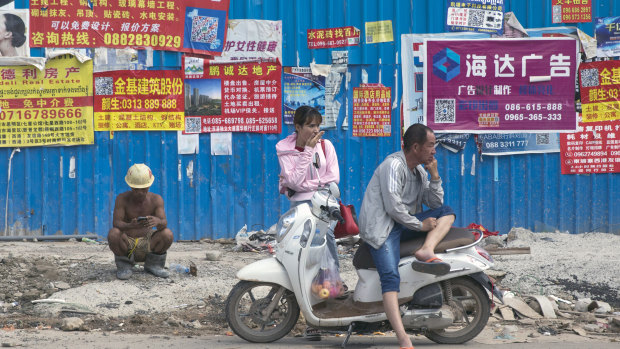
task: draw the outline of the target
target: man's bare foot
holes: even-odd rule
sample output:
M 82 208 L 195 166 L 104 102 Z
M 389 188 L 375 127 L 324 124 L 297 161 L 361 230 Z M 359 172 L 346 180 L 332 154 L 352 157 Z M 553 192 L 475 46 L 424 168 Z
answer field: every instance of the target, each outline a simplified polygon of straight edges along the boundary
M 420 248 L 414 254 L 415 258 L 420 261 L 424 261 L 423 262 L 436 257 L 436 256 L 432 250 L 428 249 Z

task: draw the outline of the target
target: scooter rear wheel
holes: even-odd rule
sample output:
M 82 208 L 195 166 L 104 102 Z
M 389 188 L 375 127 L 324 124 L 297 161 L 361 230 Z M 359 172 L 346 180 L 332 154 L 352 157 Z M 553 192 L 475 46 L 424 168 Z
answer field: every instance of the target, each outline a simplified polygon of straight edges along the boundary
M 449 280 L 452 291 L 452 299 L 450 300 L 447 294 L 445 284 L 442 284 L 445 306 L 449 307 L 454 316 L 454 320 L 451 327 L 440 330 L 428 330 L 424 335 L 431 340 L 437 343 L 444 344 L 459 344 L 464 343 L 474 338 L 483 330 L 487 323 L 490 313 L 490 302 L 487 294 L 485 290 L 478 282 L 466 277 L 462 277 Z
M 273 342 L 287 335 L 295 325 L 299 316 L 299 307 L 293 293 L 279 285 L 270 283 L 262 283 L 246 281 L 240 281 L 231 291 L 227 299 L 225 310 L 228 324 L 235 334 L 249 342 L 262 343 Z M 269 314 L 265 314 L 270 306 L 275 306 Z M 279 291 L 282 287 L 282 295 L 276 300 Z

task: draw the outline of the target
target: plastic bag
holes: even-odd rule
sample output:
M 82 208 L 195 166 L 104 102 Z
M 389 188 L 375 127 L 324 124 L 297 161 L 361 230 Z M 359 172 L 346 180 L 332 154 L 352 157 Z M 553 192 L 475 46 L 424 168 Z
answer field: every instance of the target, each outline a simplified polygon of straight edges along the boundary
M 336 298 L 344 294 L 345 291 L 342 280 L 340 277 L 338 269 L 332 256 L 328 249 L 325 249 L 322 259 L 321 266 L 311 284 L 311 291 L 316 297 L 321 299 Z

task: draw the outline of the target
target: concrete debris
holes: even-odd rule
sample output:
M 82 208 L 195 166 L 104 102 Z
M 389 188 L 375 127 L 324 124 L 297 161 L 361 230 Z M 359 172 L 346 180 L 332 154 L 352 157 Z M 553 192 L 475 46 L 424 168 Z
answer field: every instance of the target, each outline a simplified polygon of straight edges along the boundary
M 593 301 L 588 308 L 591 312 L 593 309 L 595 313 L 600 313 L 604 314 L 613 312 L 611 307 L 608 303 L 601 301 Z
M 67 317 L 69 318 L 65 318 L 62 320 L 61 329 L 64 331 L 72 331 L 81 330 L 83 325 L 84 325 L 84 321 L 82 319 L 75 317 Z
M 210 261 L 218 261 L 222 259 L 223 255 L 224 254 L 220 251 L 216 250 L 211 250 L 213 251 L 207 251 L 206 254 L 206 259 Z
M 60 290 L 65 290 L 71 288 L 71 287 L 68 283 L 61 281 L 54 283 L 54 287 Z
M 536 238 L 533 232 L 527 229 L 515 227 L 511 229 L 507 236 L 506 241 L 508 247 L 529 247 L 530 243 L 536 241 Z
M 589 298 L 581 298 L 583 299 L 578 299 L 576 303 L 575 304 L 574 310 L 580 312 L 587 312 L 589 311 L 589 307 L 592 302 L 593 301 Z

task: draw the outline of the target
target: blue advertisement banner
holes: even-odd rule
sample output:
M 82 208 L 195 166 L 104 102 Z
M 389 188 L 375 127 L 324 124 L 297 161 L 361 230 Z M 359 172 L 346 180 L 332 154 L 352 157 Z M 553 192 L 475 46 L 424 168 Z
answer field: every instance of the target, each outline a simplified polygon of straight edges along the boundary
M 595 34 L 597 42 L 597 57 L 611 57 L 620 56 L 620 16 L 613 17 L 597 18 L 595 20 Z
M 325 115 L 325 77 L 312 75 L 310 67 L 284 67 L 284 75 L 283 80 L 284 84 L 283 91 L 284 119 L 285 124 L 293 124 L 293 119 L 295 111 L 298 107 L 305 105 L 313 107 L 318 110 L 321 115 Z

